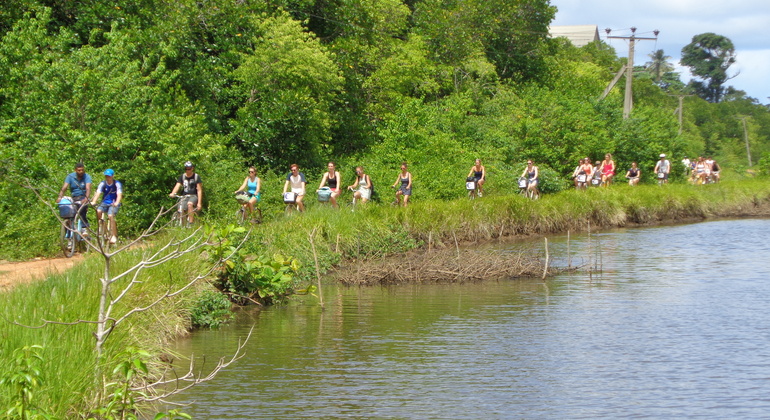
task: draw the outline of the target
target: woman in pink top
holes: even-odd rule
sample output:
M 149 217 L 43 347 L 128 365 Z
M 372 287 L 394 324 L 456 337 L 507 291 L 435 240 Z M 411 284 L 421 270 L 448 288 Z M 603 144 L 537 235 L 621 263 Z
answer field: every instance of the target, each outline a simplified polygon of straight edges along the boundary
M 614 176 L 616 167 L 615 166 L 615 162 L 612 158 L 611 154 L 607 153 L 604 160 L 601 164 L 602 172 L 602 185 L 607 186 L 610 184 Z

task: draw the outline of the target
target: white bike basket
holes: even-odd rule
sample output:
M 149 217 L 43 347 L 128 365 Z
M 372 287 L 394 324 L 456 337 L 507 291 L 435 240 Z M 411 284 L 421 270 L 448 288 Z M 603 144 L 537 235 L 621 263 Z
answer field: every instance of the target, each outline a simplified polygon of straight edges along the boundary
M 296 199 L 297 195 L 295 192 L 287 192 L 283 193 L 283 199 L 284 203 L 288 204 L 292 204 L 296 203 Z

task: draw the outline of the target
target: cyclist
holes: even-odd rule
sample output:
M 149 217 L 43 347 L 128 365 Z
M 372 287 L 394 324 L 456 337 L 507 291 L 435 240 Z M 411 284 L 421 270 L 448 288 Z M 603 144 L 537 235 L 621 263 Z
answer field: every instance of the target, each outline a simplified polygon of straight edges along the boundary
M 185 172 L 180 175 L 172 191 L 169 196 L 174 198 L 181 187 L 184 202 L 182 205 L 187 208 L 188 223 L 193 224 L 195 212 L 200 211 L 202 207 L 203 193 L 202 182 L 200 176 L 195 172 L 195 168 L 192 162 L 188 161 L 184 164 Z
M 102 214 L 106 212 L 108 217 L 108 228 L 111 233 L 110 243 L 114 245 L 117 241 L 117 235 L 116 216 L 120 208 L 123 197 L 123 187 L 121 182 L 114 179 L 114 169 L 107 169 L 104 173 L 105 180 L 98 185 L 96 192 L 91 202 L 92 206 L 96 207 L 97 216 L 97 220 L 101 220 Z M 96 204 L 103 193 L 105 198 L 97 208 Z
M 629 185 L 633 186 L 637 185 L 640 179 L 641 173 L 640 169 L 638 167 L 636 162 L 632 162 L 631 167 L 627 172 L 625 177 L 629 180 Z
M 356 169 L 356 179 L 354 183 L 348 187 L 349 190 L 354 191 L 354 202 L 359 199 L 363 203 L 367 201 L 371 198 L 372 184 L 369 175 L 365 174 L 363 167 L 359 166 Z M 358 189 L 354 189 L 355 186 Z
M 82 225 L 85 230 L 89 227 L 87 216 L 87 211 L 88 207 L 83 204 L 87 204 L 91 195 L 92 179 L 85 171 L 85 167 L 82 162 L 78 162 L 74 168 L 74 172 L 67 175 L 58 196 L 56 203 L 60 202 L 66 191 L 69 187 L 73 204 L 75 204 L 78 217 L 82 220 Z M 82 235 L 87 236 L 87 231 L 83 230 Z
M 539 191 L 537 187 L 539 178 L 539 171 L 538 167 L 533 165 L 533 161 L 528 159 L 527 166 L 524 170 L 520 176 L 528 179 L 527 189 L 533 193 L 532 198 L 539 198 Z
M 612 181 L 615 174 L 616 166 L 611 154 L 607 153 L 605 157 L 604 161 L 601 162 L 602 178 L 602 184 L 607 188 Z
M 473 177 L 477 187 L 478 191 L 478 196 L 482 198 L 483 192 L 483 186 L 485 182 L 486 173 L 485 168 L 481 163 L 481 159 L 476 159 L 474 164 L 471 168 L 467 178 Z
M 304 205 L 303 200 L 305 193 L 306 179 L 304 174 L 300 172 L 297 164 L 292 164 L 290 167 L 291 172 L 287 175 L 283 191 L 284 194 L 290 190 L 296 194 L 296 204 L 300 212 L 304 212 Z
M 695 178 L 696 182 L 700 182 L 701 184 L 705 184 L 707 179 L 709 175 L 710 170 L 705 163 L 704 157 L 699 156 L 695 164 L 694 169 Z
M 593 167 L 592 179 L 591 181 L 592 185 L 596 186 L 600 186 L 601 184 L 602 174 L 601 167 L 601 163 L 600 161 L 596 161 Z
M 582 158 L 581 158 L 578 165 L 577 165 L 573 171 L 572 176 L 573 181 L 575 188 L 579 188 L 578 176 L 581 172 L 581 168 L 582 168 L 584 163 L 584 159 Z
M 395 196 L 396 204 L 401 204 L 401 198 L 403 198 L 403 205 L 405 208 L 408 204 L 408 200 L 412 193 L 412 174 L 408 171 L 406 162 L 402 162 L 401 167 L 400 166 L 401 171 L 398 175 L 396 180 L 392 186 L 394 188 L 398 187 L 399 182 L 401 183 L 400 188 L 396 191 Z
M 248 209 L 249 216 L 252 217 L 253 222 L 253 216 L 256 204 L 261 200 L 261 179 L 256 174 L 256 169 L 254 166 L 250 166 L 248 170 L 248 176 L 244 179 L 243 183 L 235 193 L 246 191 L 248 198 L 248 202 L 243 205 Z
M 336 166 L 334 162 L 329 162 L 327 165 L 328 171 L 324 174 L 318 189 L 317 192 L 322 188 L 327 185 L 331 191 L 330 200 L 333 208 L 338 208 L 337 198 L 340 194 L 341 177 L 339 171 L 336 170 Z
M 660 158 L 655 167 L 654 171 L 657 175 L 660 183 L 667 183 L 671 167 L 670 161 L 666 159 L 666 154 L 660 154 Z
M 720 169 L 721 169 L 718 163 L 714 160 L 712 160 L 711 173 L 711 177 L 713 182 L 718 183 L 720 179 Z

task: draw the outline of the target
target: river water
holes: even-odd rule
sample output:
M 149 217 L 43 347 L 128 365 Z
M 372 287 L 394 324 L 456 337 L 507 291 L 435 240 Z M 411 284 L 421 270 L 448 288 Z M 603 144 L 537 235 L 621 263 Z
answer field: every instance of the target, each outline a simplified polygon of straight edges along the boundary
M 232 352 L 239 338 L 255 327 L 244 358 L 212 380 L 180 395 L 177 402 L 194 402 L 184 410 L 199 419 L 304 418 L 449 419 L 488 418 L 532 419 L 645 417 L 650 418 L 770 418 L 770 219 L 717 221 L 686 225 L 618 230 L 578 236 L 549 238 L 550 255 L 561 255 L 554 265 L 582 264 L 583 270 L 547 279 L 510 280 L 468 284 L 352 288 L 325 286 L 326 309 L 322 311 L 314 299 L 240 314 L 237 323 L 218 330 L 198 332 L 178 344 L 177 350 L 212 365 L 217 357 Z M 541 241 L 515 247 L 543 248 Z M 595 266 L 601 270 L 588 274 L 586 268 Z

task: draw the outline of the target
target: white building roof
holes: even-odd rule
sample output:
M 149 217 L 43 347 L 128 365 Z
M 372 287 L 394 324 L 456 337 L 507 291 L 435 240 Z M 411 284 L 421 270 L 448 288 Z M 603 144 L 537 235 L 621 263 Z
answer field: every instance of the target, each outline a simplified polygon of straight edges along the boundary
M 552 37 L 566 37 L 575 47 L 581 47 L 586 45 L 591 42 L 599 40 L 598 25 L 558 25 L 558 26 L 549 26 L 549 35 Z

